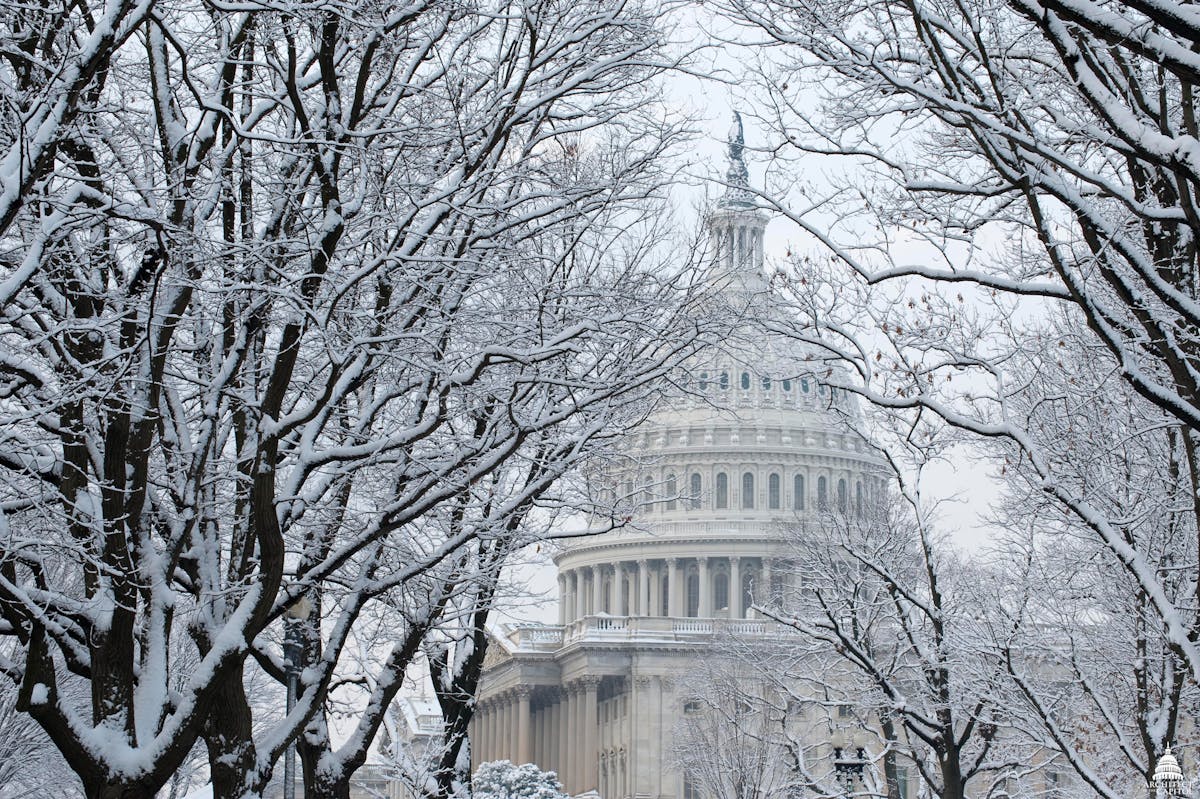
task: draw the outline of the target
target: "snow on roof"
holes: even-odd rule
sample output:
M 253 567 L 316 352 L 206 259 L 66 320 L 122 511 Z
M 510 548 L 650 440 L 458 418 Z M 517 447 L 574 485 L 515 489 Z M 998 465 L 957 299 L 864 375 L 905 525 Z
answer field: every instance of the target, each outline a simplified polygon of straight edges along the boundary
M 443 721 L 440 707 L 435 700 L 423 697 L 410 697 L 398 699 L 398 706 L 401 714 L 410 731 L 418 733 L 426 733 L 437 732 L 441 730 Z

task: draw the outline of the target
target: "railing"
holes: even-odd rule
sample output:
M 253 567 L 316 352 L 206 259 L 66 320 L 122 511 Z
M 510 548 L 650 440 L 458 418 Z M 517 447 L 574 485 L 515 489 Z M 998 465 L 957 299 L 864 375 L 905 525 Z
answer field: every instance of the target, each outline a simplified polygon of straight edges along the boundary
M 508 637 L 511 642 L 518 649 L 524 651 L 553 651 L 561 648 L 564 638 L 564 629 L 559 626 L 530 626 L 517 627 L 509 632 Z
M 717 618 L 618 616 L 599 615 L 584 617 L 562 626 L 533 626 L 516 628 L 508 636 L 519 651 L 554 651 L 566 645 L 584 642 L 648 641 L 667 641 L 694 642 L 722 634 L 757 637 L 780 634 L 781 629 L 771 622 L 752 619 L 721 619 Z

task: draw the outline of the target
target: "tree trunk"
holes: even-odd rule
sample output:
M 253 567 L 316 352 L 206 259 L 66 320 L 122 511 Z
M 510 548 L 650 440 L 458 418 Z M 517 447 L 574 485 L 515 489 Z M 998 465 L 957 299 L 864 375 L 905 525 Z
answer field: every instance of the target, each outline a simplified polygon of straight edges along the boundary
M 896 726 L 890 712 L 885 712 L 880 715 L 882 730 L 887 746 L 883 755 L 883 766 L 887 799 L 900 799 L 901 794 L 897 758 L 895 747 L 897 736 Z
M 305 799 L 350 799 L 350 777 L 355 771 L 347 769 L 340 775 L 327 777 L 320 774 L 315 774 L 313 780 L 305 785 Z
M 941 795 L 941 799 L 964 799 L 962 771 L 959 749 L 952 745 L 947 745 L 947 749 L 939 758 L 939 764 L 943 782 Z
M 115 783 L 103 778 L 84 781 L 84 794 L 87 799 L 154 799 L 157 792 L 156 788 L 140 783 L 131 784 L 125 783 Z
M 244 690 L 243 667 L 239 664 L 214 693 L 203 733 L 208 752 L 214 799 L 240 799 L 244 792 L 246 776 L 256 764 L 256 752 L 252 735 L 252 715 Z

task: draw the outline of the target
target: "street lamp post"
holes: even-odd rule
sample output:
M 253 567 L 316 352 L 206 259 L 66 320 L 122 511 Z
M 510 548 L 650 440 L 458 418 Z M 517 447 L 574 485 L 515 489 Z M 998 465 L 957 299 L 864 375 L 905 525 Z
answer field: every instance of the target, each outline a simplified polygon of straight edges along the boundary
M 303 648 L 300 626 L 310 616 L 311 606 L 307 599 L 302 597 L 288 609 L 285 615 L 283 652 L 286 683 L 286 712 L 289 716 L 295 706 L 297 700 L 299 677 L 301 671 Z M 285 752 L 284 773 L 284 799 L 295 799 L 295 772 L 296 742 L 294 738 Z

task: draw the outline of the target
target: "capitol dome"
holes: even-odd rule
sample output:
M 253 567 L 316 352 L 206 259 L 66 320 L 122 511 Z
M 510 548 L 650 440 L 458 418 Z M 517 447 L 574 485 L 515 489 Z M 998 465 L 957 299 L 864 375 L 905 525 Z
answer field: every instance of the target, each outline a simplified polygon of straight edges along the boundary
M 829 369 L 785 337 L 774 340 L 749 323 L 741 333 L 694 360 L 663 401 L 595 477 L 611 512 L 591 521 L 592 534 L 568 539 L 554 559 L 558 571 L 559 617 L 556 625 L 517 625 L 498 632 L 489 647 L 471 734 L 475 762 L 500 759 L 534 763 L 557 772 L 570 794 L 596 791 L 605 799 L 690 799 L 696 791 L 671 760 L 668 740 L 690 705 L 684 677 L 719 635 L 758 637 L 779 634 L 779 627 L 755 614 L 754 605 L 785 589 L 795 577 L 788 530 L 816 524 L 823 511 L 861 512 L 883 492 L 883 461 L 852 428 L 859 409 L 853 397 L 828 384 Z M 764 271 L 763 236 L 768 220 L 749 187 L 739 122 L 730 138 L 729 189 L 707 220 L 711 235 L 711 285 L 716 296 L 713 312 L 729 309 L 747 319 L 761 319 L 773 305 Z
M 851 429 L 859 414 L 857 398 L 822 381 L 831 370 L 788 338 L 772 338 L 751 322 L 718 351 L 698 358 L 677 382 L 679 387 L 639 428 L 626 447 L 622 464 L 608 467 L 603 480 L 621 530 L 573 539 L 555 559 L 560 575 L 560 623 L 567 624 L 593 614 L 660 616 L 676 618 L 743 618 L 772 585 L 771 560 L 778 555 L 788 528 L 811 521 L 822 511 L 859 512 L 882 491 L 882 462 L 865 440 Z M 769 217 L 754 204 L 742 156 L 740 122 L 730 138 L 729 190 L 708 219 L 714 257 L 711 274 L 727 304 L 741 318 L 762 319 L 775 304 L 764 275 L 763 234 Z M 595 528 L 611 527 L 615 518 L 596 519 Z

